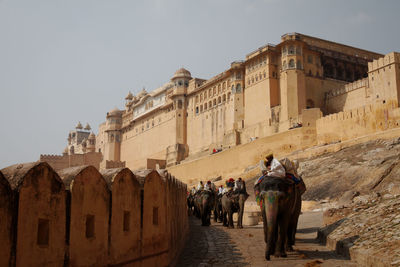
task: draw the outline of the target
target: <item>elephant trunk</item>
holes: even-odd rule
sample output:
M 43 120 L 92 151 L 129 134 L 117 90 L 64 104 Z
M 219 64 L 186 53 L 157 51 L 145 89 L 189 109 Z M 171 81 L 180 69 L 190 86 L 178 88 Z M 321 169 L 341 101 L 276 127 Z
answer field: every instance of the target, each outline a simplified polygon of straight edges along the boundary
M 285 195 L 281 192 L 277 191 L 267 191 L 262 193 L 267 225 L 267 230 L 266 232 L 267 236 L 266 241 L 267 239 L 267 246 L 265 254 L 266 259 L 269 260 L 271 254 L 274 254 L 275 250 L 275 246 L 277 241 L 278 235 L 278 217 L 279 213 L 280 199 Z

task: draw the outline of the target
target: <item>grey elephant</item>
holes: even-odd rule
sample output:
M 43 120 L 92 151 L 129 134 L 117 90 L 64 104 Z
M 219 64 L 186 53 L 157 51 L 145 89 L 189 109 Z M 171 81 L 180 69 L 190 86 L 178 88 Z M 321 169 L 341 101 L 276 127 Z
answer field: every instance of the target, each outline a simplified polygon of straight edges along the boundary
M 196 212 L 198 217 L 201 218 L 202 222 L 202 226 L 208 226 L 211 224 L 210 219 L 211 215 L 211 211 L 213 210 L 215 202 L 215 193 L 211 191 L 207 190 L 203 190 L 195 194 L 194 198 L 195 212 Z
M 240 193 L 229 192 L 225 194 L 224 194 L 221 199 L 223 218 L 223 225 L 228 227 L 229 228 L 234 228 L 233 219 L 233 213 L 237 211 L 238 215 L 237 228 L 243 228 L 242 224 L 244 209 L 244 204 L 248 197 L 247 193 L 240 192 Z
M 263 219 L 264 237 L 266 244 L 265 259 L 270 261 L 270 255 L 273 254 L 278 257 L 287 257 L 286 250 L 292 250 L 292 245 L 294 245 L 298 219 L 300 214 L 301 206 L 301 195 L 298 187 L 292 180 L 283 178 L 273 177 L 267 177 L 262 180 L 262 182 L 256 185 L 254 189 L 257 199 L 260 203 L 261 211 Z

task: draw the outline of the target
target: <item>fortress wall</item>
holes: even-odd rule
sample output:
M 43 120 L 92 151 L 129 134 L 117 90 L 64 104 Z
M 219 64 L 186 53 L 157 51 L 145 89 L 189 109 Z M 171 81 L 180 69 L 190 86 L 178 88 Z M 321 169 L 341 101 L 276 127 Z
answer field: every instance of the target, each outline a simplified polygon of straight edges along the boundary
M 258 71 L 254 71 L 254 73 L 246 74 L 246 87 L 244 91 L 245 99 L 244 109 L 245 119 L 245 126 L 246 128 L 250 126 L 258 124 L 262 122 L 268 121 L 271 117 L 270 110 L 271 107 L 270 102 L 270 78 L 264 78 L 263 73 L 267 71 L 268 68 L 263 67 Z M 255 75 L 259 76 L 259 71 L 262 78 L 250 86 L 248 85 L 247 81 Z M 274 87 L 278 87 L 278 83 L 274 83 Z
M 0 227 L 0 241 L 1 245 L 0 254 L 0 266 L 8 266 L 11 261 L 12 257 L 12 249 L 13 241 L 15 237 L 15 228 L 12 221 L 16 219 L 14 211 L 14 195 L 12 191 L 9 183 L 7 179 L 3 175 L 1 171 L 0 172 Z
M 56 172 L 46 163 L 31 163 L 14 165 L 3 169 L 2 172 L 10 184 L 15 194 L 18 205 L 14 207 L 16 215 L 14 223 L 17 238 L 14 241 L 15 266 L 62 266 L 64 262 L 64 258 L 66 250 L 65 238 L 66 234 L 66 194 L 64 184 Z M 7 247 L 7 243 L 3 244 Z
M 108 261 L 108 245 L 110 193 L 106 182 L 101 174 L 92 166 L 84 166 L 82 167 L 74 167 L 62 170 L 60 174 L 65 184 L 70 196 L 70 218 L 69 241 L 69 261 L 72 266 L 100 266 Z
M 71 167 L 78 166 L 87 165 L 91 165 L 98 169 L 100 168 L 100 163 L 102 159 L 102 154 L 98 152 L 90 152 L 83 154 L 61 155 L 40 155 L 40 162 L 46 162 L 56 171 Z
M 109 256 L 109 264 L 115 264 L 132 260 L 140 257 L 140 227 L 135 227 L 141 224 L 140 203 L 140 192 L 141 190 L 139 182 L 130 170 L 126 168 L 119 168 L 117 169 L 103 170 L 101 173 L 107 182 L 112 194 L 111 207 L 110 235 L 109 244 L 110 251 Z
M 376 132 L 398 127 L 400 122 L 400 111 L 397 107 L 397 101 L 389 101 L 388 103 L 382 104 L 368 105 L 353 109 L 329 115 L 317 120 L 317 128 L 316 126 L 318 144 L 323 144 L 348 140 Z
M 368 77 L 354 82 L 347 84 L 342 87 L 336 88 L 326 93 L 326 109 L 328 113 L 337 113 L 341 111 L 351 110 L 367 105 L 368 97 L 369 84 Z
M 316 108 L 326 109 L 325 96 L 326 93 L 332 90 L 338 89 L 339 88 L 343 88 L 346 82 L 338 80 L 326 78 L 325 79 L 311 76 L 307 76 L 307 69 L 305 69 L 306 75 L 305 79 L 306 93 L 306 101 L 311 100 Z M 312 75 L 316 75 L 315 71 Z
M 190 107 L 188 108 L 187 131 L 187 143 L 190 149 L 188 154 L 192 155 L 210 149 L 210 146 L 220 146 L 223 142 L 225 134 L 233 129 L 234 116 L 232 111 L 234 108 L 233 94 L 229 99 L 227 96 L 230 89 L 228 88 L 219 94 L 210 98 L 208 98 L 201 102 L 195 105 L 194 103 L 195 97 L 191 98 L 190 103 Z M 223 98 L 224 94 L 226 98 L 225 102 L 218 103 L 218 97 Z M 203 112 L 199 107 L 199 113 L 196 115 L 195 108 L 203 105 Z M 210 108 L 209 103 L 213 103 L 215 98 L 217 105 Z M 204 110 L 205 103 L 207 103 L 207 110 Z
M 73 167 L 60 171 L 60 176 L 46 163 L 15 164 L 0 171 L 0 227 L 0 241 L 2 245 L 0 262 L 2 266 L 119 266 L 123 265 L 134 266 L 172 266 L 183 246 L 188 232 L 188 222 L 186 202 L 187 186 L 161 170 L 162 175 L 155 171 L 148 170 L 134 175 L 128 168 L 105 170 L 102 175 L 92 166 Z M 12 201 L 12 195 L 16 195 L 16 202 Z
M 221 152 L 191 161 L 190 161 L 168 168 L 168 172 L 184 182 L 188 184 L 195 183 L 200 180 L 205 180 L 216 177 L 221 176 L 225 179 L 229 176 L 234 176 L 241 175 L 247 167 L 256 165 L 266 154 L 272 152 L 279 157 L 285 155 L 294 151 L 310 147 L 316 144 L 316 132 L 314 127 L 302 127 L 265 137 L 257 139 L 249 143 L 237 146 Z
M 176 144 L 176 136 L 171 133 L 176 133 L 176 119 L 173 114 L 162 117 L 161 124 L 156 125 L 152 128 L 146 129 L 146 124 L 144 124 L 145 131 L 136 133 L 136 128 L 132 129 L 131 131 L 127 132 L 122 135 L 121 150 L 121 161 L 126 161 L 126 167 L 133 169 L 145 169 L 147 165 L 147 158 L 160 159 L 166 159 L 166 150 L 168 146 Z M 156 117 L 154 121 L 158 121 Z

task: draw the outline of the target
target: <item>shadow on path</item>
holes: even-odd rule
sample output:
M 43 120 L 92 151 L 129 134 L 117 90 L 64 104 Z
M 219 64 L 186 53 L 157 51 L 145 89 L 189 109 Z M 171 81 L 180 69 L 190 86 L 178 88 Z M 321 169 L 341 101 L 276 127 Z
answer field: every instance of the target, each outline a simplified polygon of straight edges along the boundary
M 215 226 L 205 227 L 201 226 L 201 221 L 190 215 L 189 220 L 190 227 L 188 239 L 176 265 L 180 267 L 197 266 L 250 266 L 249 262 L 246 262 L 241 253 L 232 240 L 229 234 Z

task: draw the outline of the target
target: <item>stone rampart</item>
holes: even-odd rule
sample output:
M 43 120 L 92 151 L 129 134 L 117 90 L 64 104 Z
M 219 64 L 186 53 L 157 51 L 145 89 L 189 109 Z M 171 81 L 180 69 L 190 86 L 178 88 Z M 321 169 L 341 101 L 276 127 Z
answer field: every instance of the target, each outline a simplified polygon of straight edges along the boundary
M 83 154 L 61 155 L 49 155 L 45 154 L 40 155 L 39 162 L 46 162 L 56 171 L 67 168 L 71 167 L 87 165 L 91 165 L 98 169 L 100 168 L 100 163 L 102 160 L 102 154 L 99 152 L 90 152 Z M 121 166 L 115 166 L 115 164 L 110 164 L 110 168 L 123 167 Z
M 124 168 L 104 170 L 101 174 L 92 166 L 82 166 L 65 169 L 57 173 L 46 162 L 18 164 L 0 170 L 0 241 L 2 245 L 0 266 L 170 266 L 178 256 L 184 244 L 188 230 L 186 199 L 187 186 L 162 170 L 156 171 L 148 170 L 133 174 L 129 169 Z
M 303 127 L 290 130 L 265 137 L 256 139 L 246 144 L 239 145 L 232 148 L 212 155 L 208 155 L 201 158 L 185 162 L 175 166 L 168 167 L 168 172 L 188 184 L 196 183 L 200 180 L 205 180 L 221 176 L 225 179 L 231 176 L 235 177 L 243 174 L 248 167 L 257 164 L 260 160 L 264 158 L 266 154 L 273 152 L 278 157 L 316 145 L 316 134 L 315 127 L 307 127 Z
M 316 127 L 318 144 L 327 144 L 349 140 L 373 133 L 399 127 L 400 119 L 400 111 L 397 105 L 397 101 L 389 101 L 388 103 L 366 105 L 355 109 L 348 110 L 323 117 L 317 120 Z

